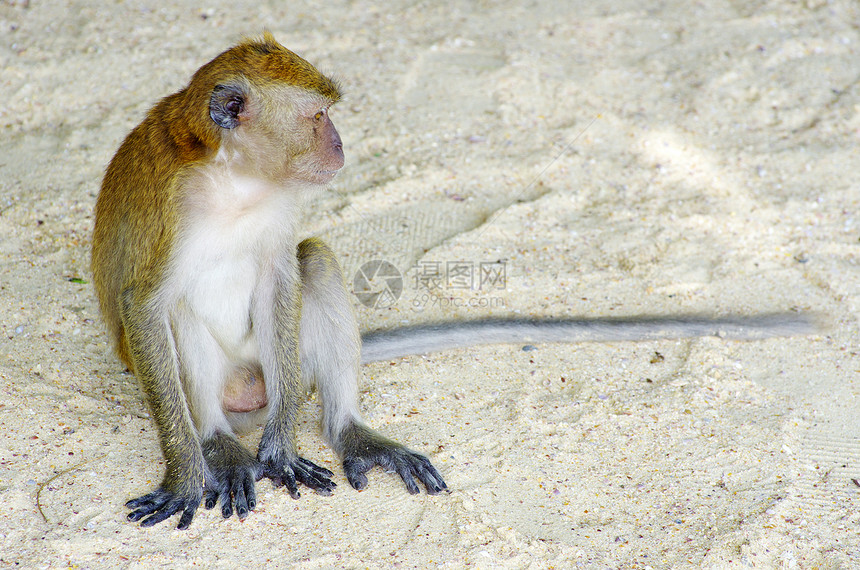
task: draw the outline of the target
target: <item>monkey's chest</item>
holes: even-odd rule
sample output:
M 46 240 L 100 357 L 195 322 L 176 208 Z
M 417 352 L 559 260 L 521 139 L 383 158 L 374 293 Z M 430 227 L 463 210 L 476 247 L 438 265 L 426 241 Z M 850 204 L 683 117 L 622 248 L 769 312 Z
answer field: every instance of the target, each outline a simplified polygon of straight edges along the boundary
M 217 342 L 227 360 L 237 363 L 258 362 L 258 346 L 253 323 L 254 303 L 270 290 L 274 266 L 279 256 L 290 255 L 289 248 L 279 254 L 271 245 L 271 235 L 267 238 L 258 232 L 232 233 L 223 231 L 217 236 L 207 230 L 190 234 L 183 245 L 178 270 L 178 304 L 198 326 L 203 334 L 207 334 Z
M 193 277 L 187 281 L 183 297 L 184 302 L 194 317 L 218 342 L 231 359 L 244 359 L 252 356 L 253 348 L 252 304 L 256 285 L 259 280 L 259 268 L 252 260 L 228 257 L 219 259 L 203 259 L 194 272 Z

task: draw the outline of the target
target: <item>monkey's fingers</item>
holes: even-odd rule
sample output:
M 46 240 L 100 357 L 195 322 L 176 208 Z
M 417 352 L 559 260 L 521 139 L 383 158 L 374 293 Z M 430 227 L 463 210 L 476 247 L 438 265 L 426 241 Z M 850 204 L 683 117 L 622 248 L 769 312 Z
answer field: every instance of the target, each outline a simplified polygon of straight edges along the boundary
M 249 480 L 244 480 L 245 488 L 245 494 L 247 498 L 247 508 L 252 512 L 256 507 L 256 490 L 255 479 Z
M 317 465 L 306 459 L 299 457 L 296 462 L 292 465 L 297 480 L 317 493 L 321 495 L 330 496 L 337 485 L 330 479 L 334 474 L 329 470 L 323 467 Z
M 247 516 L 256 506 L 255 482 L 259 473 L 262 477 L 262 469 L 244 469 L 239 468 L 223 474 L 223 479 L 219 485 L 219 489 L 210 489 L 205 492 L 205 505 L 207 509 L 213 508 L 220 498 L 221 505 L 221 513 L 224 518 L 229 518 L 233 515 L 234 509 L 240 520 L 244 520 Z
M 271 466 L 266 467 L 265 475 L 270 478 L 276 486 L 285 485 L 292 498 L 298 499 L 300 495 L 297 483 L 301 483 L 321 495 L 331 495 L 336 485 L 331 479 L 333 472 L 301 457 L 297 457 L 288 464 L 278 468 Z
M 250 510 L 254 509 L 256 505 L 256 499 L 254 477 L 236 477 L 231 483 L 231 491 L 237 515 L 240 520 L 244 520 L 247 516 Z M 225 502 L 229 503 L 229 496 Z
M 204 494 L 204 505 L 207 510 L 212 509 L 217 503 L 219 495 L 219 492 L 211 489 L 207 489 Z
M 292 470 L 287 466 L 279 468 L 271 467 L 267 465 L 264 471 L 264 475 L 272 480 L 273 485 L 276 487 L 286 486 L 288 492 L 293 499 L 299 499 L 300 497 L 295 476 Z
M 240 519 L 244 519 L 256 505 L 255 482 L 263 476 L 264 469 L 263 464 L 259 461 L 233 437 L 225 434 L 217 434 L 203 442 L 204 457 L 211 473 L 204 496 L 206 509 L 213 508 L 219 500 L 221 504 L 221 513 L 224 518 L 230 518 L 235 511 Z
M 221 499 L 221 511 L 222 517 L 226 519 L 231 517 L 233 513 L 233 505 L 231 497 L 229 492 L 225 492 L 220 495 Z

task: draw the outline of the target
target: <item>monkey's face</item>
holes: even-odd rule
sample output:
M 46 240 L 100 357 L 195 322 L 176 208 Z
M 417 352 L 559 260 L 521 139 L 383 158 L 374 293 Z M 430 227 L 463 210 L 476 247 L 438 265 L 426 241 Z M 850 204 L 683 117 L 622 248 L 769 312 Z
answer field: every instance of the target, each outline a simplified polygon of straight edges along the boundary
M 334 102 L 319 94 L 295 86 L 276 84 L 260 89 L 248 84 L 220 84 L 213 89 L 210 101 L 210 117 L 222 130 L 222 149 L 237 159 L 234 166 L 260 177 L 284 184 L 324 185 L 331 181 L 344 164 L 344 156 L 341 138 L 329 116 L 329 109 Z
M 293 164 L 294 174 L 306 182 L 313 184 L 326 184 L 331 181 L 344 164 L 344 156 L 341 139 L 334 125 L 329 116 L 329 105 L 323 107 L 313 106 L 301 113 L 298 122 L 301 128 L 305 132 L 302 139 L 306 141 L 305 150 L 293 157 Z

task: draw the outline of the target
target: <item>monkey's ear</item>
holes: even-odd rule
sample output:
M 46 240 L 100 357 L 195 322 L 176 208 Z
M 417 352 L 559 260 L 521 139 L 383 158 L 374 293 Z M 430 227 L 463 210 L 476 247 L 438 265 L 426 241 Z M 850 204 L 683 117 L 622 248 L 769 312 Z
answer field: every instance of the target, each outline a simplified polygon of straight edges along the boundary
M 240 87 L 233 85 L 227 85 L 219 84 L 213 90 L 210 98 L 209 113 L 212 120 L 219 126 L 226 129 L 232 129 L 238 126 L 245 117 L 245 105 L 246 99 L 244 91 Z

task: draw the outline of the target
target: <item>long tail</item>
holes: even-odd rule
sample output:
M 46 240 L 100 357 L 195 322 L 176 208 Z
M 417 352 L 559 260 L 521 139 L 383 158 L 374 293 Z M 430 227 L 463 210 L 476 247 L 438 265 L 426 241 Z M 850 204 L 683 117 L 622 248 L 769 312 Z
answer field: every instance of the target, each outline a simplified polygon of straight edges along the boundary
M 752 340 L 772 337 L 810 334 L 817 330 L 817 319 L 810 315 L 795 313 L 782 313 L 757 316 L 736 316 L 713 318 L 696 315 L 672 317 L 599 318 L 591 319 L 490 319 L 417 325 L 362 334 L 362 363 L 376 362 L 413 354 L 420 354 L 484 344 L 533 342 L 582 342 L 635 341 L 712 336 L 734 340 Z

